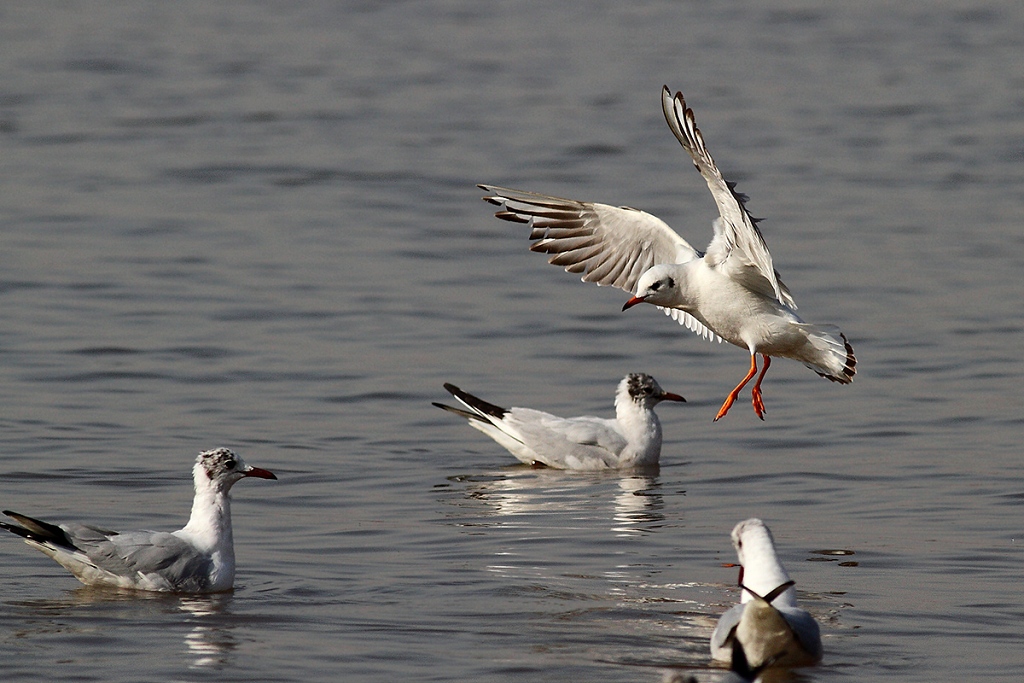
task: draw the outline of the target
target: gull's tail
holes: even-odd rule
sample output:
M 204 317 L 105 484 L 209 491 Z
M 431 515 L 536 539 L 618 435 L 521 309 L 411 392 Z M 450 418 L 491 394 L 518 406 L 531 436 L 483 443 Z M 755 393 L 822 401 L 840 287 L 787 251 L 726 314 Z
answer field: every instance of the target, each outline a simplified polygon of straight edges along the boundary
M 814 351 L 813 358 L 801 358 L 805 365 L 821 376 L 831 381 L 843 384 L 851 383 L 856 373 L 857 360 L 852 347 L 842 332 L 835 326 L 802 324 L 807 333 L 809 342 Z

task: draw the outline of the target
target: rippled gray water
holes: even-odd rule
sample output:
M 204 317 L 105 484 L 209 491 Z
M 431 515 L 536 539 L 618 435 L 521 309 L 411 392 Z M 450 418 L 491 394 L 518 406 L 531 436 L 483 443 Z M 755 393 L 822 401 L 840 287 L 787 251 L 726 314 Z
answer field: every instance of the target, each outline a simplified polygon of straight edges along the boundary
M 0 667 L 5 681 L 392 681 L 399 680 L 658 681 L 664 669 L 688 669 L 704 682 L 723 678 L 706 653 L 713 620 L 738 598 L 728 533 L 737 521 L 756 514 L 771 525 L 802 600 L 823 625 L 826 659 L 799 675 L 805 681 L 1019 680 L 1021 673 L 1022 484 L 1024 200 L 1024 7 L 1019 2 L 795 3 L 427 2 L 10 4 L 0 9 L 0 504 L 31 515 L 127 528 L 176 528 L 188 516 L 190 462 L 199 450 L 224 444 L 280 476 L 278 482 L 245 482 L 234 490 L 238 584 L 231 595 L 196 598 L 121 596 L 82 588 L 58 566 L 11 538 L 0 539 Z M 623 293 L 582 284 L 528 252 L 524 229 L 494 220 L 473 184 L 485 182 L 643 208 L 665 219 L 697 247 L 709 240 L 715 205 L 661 118 L 661 84 L 684 90 L 718 163 L 751 199 L 780 269 L 808 320 L 840 324 L 857 348 L 859 375 L 850 388 L 825 383 L 796 363 L 775 363 L 764 387 L 768 421 L 760 424 L 745 401 L 714 425 L 714 410 L 748 365 L 743 350 L 705 343 L 651 309 L 619 313 Z M 498 446 L 432 406 L 449 380 L 490 400 L 570 414 L 610 414 L 615 384 L 628 371 L 647 371 L 690 403 L 659 408 L 667 439 L 658 473 L 577 475 L 521 468 Z

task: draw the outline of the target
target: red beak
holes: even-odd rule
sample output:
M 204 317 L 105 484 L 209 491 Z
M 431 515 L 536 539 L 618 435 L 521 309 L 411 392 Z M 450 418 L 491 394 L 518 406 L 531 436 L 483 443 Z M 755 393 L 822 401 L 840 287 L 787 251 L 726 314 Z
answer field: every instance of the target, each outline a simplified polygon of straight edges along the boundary
M 626 302 L 623 306 L 621 310 L 624 311 L 638 304 L 645 302 L 645 298 L 638 297 L 634 296 Z
M 245 476 L 276 480 L 278 478 L 273 473 L 265 469 L 254 467 L 248 467 L 250 468 L 244 472 Z
M 686 402 L 685 398 L 677 394 L 669 392 L 665 392 L 661 395 L 662 400 L 667 400 L 681 402 Z

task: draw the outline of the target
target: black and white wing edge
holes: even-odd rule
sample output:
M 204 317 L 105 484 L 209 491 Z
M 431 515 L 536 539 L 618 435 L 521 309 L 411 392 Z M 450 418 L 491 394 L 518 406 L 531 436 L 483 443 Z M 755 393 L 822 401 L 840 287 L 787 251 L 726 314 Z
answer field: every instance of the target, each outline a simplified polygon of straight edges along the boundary
M 681 91 L 673 97 L 668 87 L 664 85 L 662 93 L 663 112 L 670 129 L 690 156 L 694 165 L 704 178 L 715 200 L 720 216 L 714 223 L 715 233 L 705 258 L 709 267 L 721 269 L 731 277 L 753 290 L 775 298 L 793 310 L 797 308 L 788 288 L 783 284 L 774 268 L 770 251 L 756 224 L 758 220 L 752 217 L 745 207 L 747 196 L 735 191 L 735 184 L 725 180 L 707 149 L 701 132 L 697 126 L 692 109 L 688 108 Z

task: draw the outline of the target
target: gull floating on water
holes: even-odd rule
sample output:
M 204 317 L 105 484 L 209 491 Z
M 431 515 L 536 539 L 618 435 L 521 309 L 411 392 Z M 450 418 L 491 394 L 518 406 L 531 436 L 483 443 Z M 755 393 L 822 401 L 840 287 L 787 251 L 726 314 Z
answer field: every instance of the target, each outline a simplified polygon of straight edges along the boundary
M 277 479 L 274 474 L 264 469 L 249 466 L 228 449 L 220 448 L 200 453 L 193 468 L 195 494 L 190 520 L 184 528 L 174 532 L 136 531 L 118 532 L 76 523 L 55 525 L 7 510 L 3 512 L 20 524 L 0 523 L 0 527 L 24 538 L 27 544 L 43 552 L 67 569 L 85 585 L 105 585 L 120 588 L 188 593 L 209 593 L 230 590 L 233 585 L 235 567 L 229 491 L 236 482 L 247 477 Z
M 733 529 L 731 537 L 737 552 L 740 566 L 740 583 L 743 592 L 741 602 L 727 611 L 720 619 L 711 637 L 711 654 L 714 659 L 730 662 L 734 671 L 752 680 L 763 668 L 801 666 L 815 663 L 822 658 L 822 646 L 818 624 L 809 613 L 797 606 L 794 584 L 777 556 L 771 533 L 761 519 L 749 519 L 740 523 Z
M 616 418 L 610 419 L 588 416 L 564 418 L 533 409 L 515 407 L 506 409 L 486 402 L 446 382 L 444 386 L 467 410 L 437 403 L 433 405 L 466 418 L 471 426 L 488 435 L 523 463 L 567 470 L 599 470 L 654 466 L 659 460 L 662 442 L 662 428 L 653 408 L 663 400 L 685 402 L 685 398 L 673 393 L 665 392 L 649 374 L 635 373 L 626 376 L 619 384 L 615 398 Z
M 770 251 L 746 205 L 747 197 L 735 191 L 734 184 L 725 180 L 705 146 L 703 137 L 681 93 L 673 97 L 666 86 L 662 93 L 663 110 L 670 128 L 708 184 L 721 216 L 714 221 L 714 235 L 705 254 L 697 251 L 658 217 L 636 209 L 572 200 L 487 185 L 478 186 L 492 195 L 483 199 L 502 208 L 494 215 L 504 220 L 530 224 L 531 250 L 551 254 L 549 262 L 573 273 L 582 273 L 582 281 L 614 286 L 635 295 L 624 304 L 623 311 L 639 303 L 651 303 L 694 332 L 710 340 L 724 340 L 749 351 L 751 358 L 749 371 L 727 397 L 714 420 L 724 417 L 745 385 L 757 374 L 756 354 L 762 355 L 763 366 L 752 389 L 752 405 L 758 418 L 765 419 L 761 385 L 773 356 L 797 360 L 828 380 L 848 385 L 855 374 L 856 358 L 845 336 L 833 325 L 810 325 L 795 314 L 796 302 L 774 268 Z

